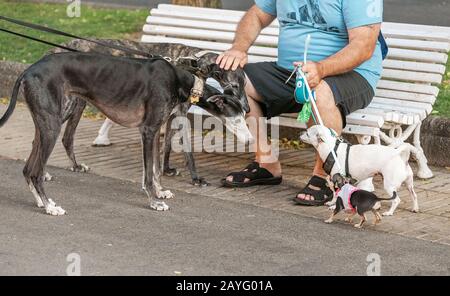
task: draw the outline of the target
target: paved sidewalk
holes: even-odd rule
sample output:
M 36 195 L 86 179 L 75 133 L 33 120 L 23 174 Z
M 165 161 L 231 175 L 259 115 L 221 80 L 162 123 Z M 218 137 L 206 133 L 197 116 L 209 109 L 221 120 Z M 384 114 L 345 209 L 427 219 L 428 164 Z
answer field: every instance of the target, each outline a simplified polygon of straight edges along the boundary
M 73 259 L 67 260 L 69 254 L 80 256 L 80 271 L 82 276 L 103 275 L 149 275 L 184 276 L 207 275 L 211 276 L 314 275 L 349 275 L 366 276 L 370 261 L 369 254 L 378 254 L 380 259 L 380 274 L 384 276 L 395 275 L 450 275 L 450 246 L 373 231 L 360 232 L 343 225 L 328 225 L 319 220 L 298 215 L 191 194 L 175 190 L 177 197 L 170 202 L 174 210 L 166 212 L 157 212 L 150 210 L 144 194 L 137 184 L 91 174 L 78 174 L 75 178 L 72 172 L 62 169 L 50 167 L 56 178 L 45 186 L 49 195 L 68 211 L 68 216 L 54 217 L 43 214 L 43 210 L 36 207 L 27 187 L 23 185 L 22 169 L 24 161 L 0 159 L 0 169 L 2 180 L 0 184 L 0 276 L 5 275 L 66 275 L 66 271 Z M 320 249 L 319 253 L 310 251 Z
M 163 183 L 165 187 L 187 193 L 280 211 L 321 220 L 326 219 L 330 214 L 325 207 L 314 208 L 295 206 L 291 200 L 298 190 L 305 185 L 312 168 L 314 158 L 313 149 L 304 149 L 300 151 L 282 150 L 280 158 L 284 168 L 284 181 L 282 185 L 271 187 L 257 187 L 245 189 L 229 189 L 220 187 L 219 180 L 231 171 L 241 169 L 251 160 L 251 153 L 196 153 L 196 161 L 200 175 L 205 177 L 212 185 L 206 188 L 198 188 L 189 184 L 189 175 L 184 168 L 183 154 L 173 154 L 172 165 L 182 169 L 182 175 L 174 178 L 164 177 Z M 436 178 L 429 180 L 416 180 L 416 186 L 421 212 L 417 214 L 410 213 L 411 203 L 405 187 L 399 192 L 402 202 L 394 217 L 385 217 L 381 224 L 375 227 L 367 224 L 367 229 L 443 244 L 450 245 L 450 171 L 442 168 L 432 168 Z M 102 122 L 83 119 L 77 131 L 75 149 L 78 160 L 90 166 L 93 174 L 136 182 L 140 182 L 142 176 L 141 151 L 139 136 L 137 130 L 118 127 L 113 128 L 112 136 L 113 146 L 104 148 L 90 147 Z M 6 126 L 0 129 L 0 156 L 22 160 L 28 157 L 34 134 L 34 127 L 27 109 L 23 106 L 19 106 Z M 63 168 L 68 167 L 69 162 L 59 141 L 48 164 Z M 338 222 L 348 229 L 352 227 L 343 222 L 343 217 L 339 216 Z M 7 109 L 4 105 L 0 105 L 0 115 Z M 382 187 L 379 178 L 375 185 L 378 190 Z M 376 190 L 379 195 L 386 198 L 384 191 Z M 383 209 L 387 208 L 389 204 L 384 204 Z M 177 210 L 175 205 L 172 210 Z

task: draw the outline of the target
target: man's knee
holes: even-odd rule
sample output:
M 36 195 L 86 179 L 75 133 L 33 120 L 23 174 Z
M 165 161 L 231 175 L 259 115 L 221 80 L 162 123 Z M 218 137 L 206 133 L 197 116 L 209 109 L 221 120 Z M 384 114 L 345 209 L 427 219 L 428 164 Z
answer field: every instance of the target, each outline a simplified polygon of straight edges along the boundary
M 246 76 L 245 90 L 246 96 L 256 101 L 261 101 L 261 97 L 256 90 L 252 83 L 250 79 Z
M 337 109 L 334 96 L 332 91 L 328 84 L 324 81 L 322 81 L 316 88 L 315 90 L 317 99 L 316 104 L 319 110 L 319 112 L 328 112 L 332 111 L 336 108 Z
M 317 99 L 316 104 L 320 114 L 325 124 L 326 125 L 330 125 L 339 132 L 343 125 L 341 112 L 336 104 L 335 100 L 334 95 L 329 85 L 323 80 L 315 89 Z

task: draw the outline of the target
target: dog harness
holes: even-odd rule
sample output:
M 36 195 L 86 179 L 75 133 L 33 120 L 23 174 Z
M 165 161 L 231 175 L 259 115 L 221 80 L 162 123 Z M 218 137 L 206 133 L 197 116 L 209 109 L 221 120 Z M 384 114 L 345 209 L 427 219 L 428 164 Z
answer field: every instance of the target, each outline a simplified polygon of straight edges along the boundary
M 202 96 L 203 96 L 204 82 L 203 80 L 194 75 L 194 79 L 195 79 L 193 88 L 191 89 L 190 93 L 189 100 L 193 105 L 197 104 Z
M 359 190 L 358 188 L 352 185 L 347 183 L 342 188 L 336 192 L 337 196 L 341 198 L 342 202 L 343 202 L 344 210 L 349 211 L 355 212 L 356 210 L 352 205 L 350 200 L 353 193 Z
M 336 156 L 337 154 L 338 149 L 341 144 L 345 144 L 347 145 L 346 149 L 345 168 L 345 176 L 351 179 L 351 175 L 349 171 L 349 158 L 350 150 L 352 145 L 347 141 L 341 138 L 336 138 L 336 143 L 334 148 L 334 152 Z M 323 165 L 323 168 L 325 172 L 329 175 L 330 175 L 333 168 L 336 162 L 335 158 L 333 156 L 332 152 L 330 152 L 327 157 Z

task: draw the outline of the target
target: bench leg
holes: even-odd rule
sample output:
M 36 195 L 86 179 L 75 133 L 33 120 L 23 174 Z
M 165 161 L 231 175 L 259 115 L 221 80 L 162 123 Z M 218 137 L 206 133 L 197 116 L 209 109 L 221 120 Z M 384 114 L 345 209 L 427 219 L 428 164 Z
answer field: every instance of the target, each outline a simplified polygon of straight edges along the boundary
M 390 132 L 388 137 L 384 132 L 380 132 L 380 136 L 383 141 L 390 147 L 397 148 L 401 145 L 413 134 L 413 145 L 411 145 L 411 153 L 413 157 L 418 163 L 418 171 L 417 176 L 422 179 L 428 179 L 433 177 L 433 173 L 428 166 L 428 162 L 421 146 L 420 138 L 421 122 L 410 126 L 403 132 L 403 131 L 400 125 L 396 125 L 391 127 Z
M 417 176 L 422 179 L 428 179 L 433 177 L 433 174 L 431 170 L 428 165 L 428 162 L 421 146 L 420 138 L 421 124 L 422 123 L 419 123 L 414 132 L 414 136 L 413 143 L 414 151 L 412 151 L 413 154 L 418 164 L 418 169 Z

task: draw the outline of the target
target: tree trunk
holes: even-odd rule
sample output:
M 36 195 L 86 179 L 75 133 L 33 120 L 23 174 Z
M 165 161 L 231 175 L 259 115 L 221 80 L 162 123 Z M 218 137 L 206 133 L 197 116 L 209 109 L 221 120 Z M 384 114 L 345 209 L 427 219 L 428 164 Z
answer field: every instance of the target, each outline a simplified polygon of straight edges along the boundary
M 222 8 L 222 5 L 221 0 L 172 0 L 172 4 L 182 5 L 195 6 L 203 7 L 216 8 Z

